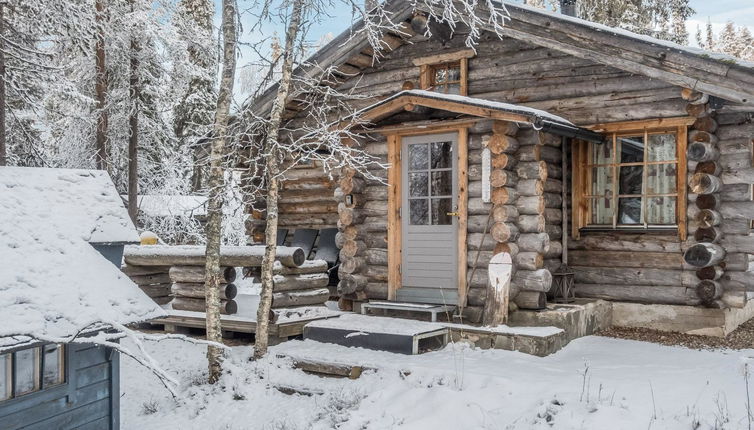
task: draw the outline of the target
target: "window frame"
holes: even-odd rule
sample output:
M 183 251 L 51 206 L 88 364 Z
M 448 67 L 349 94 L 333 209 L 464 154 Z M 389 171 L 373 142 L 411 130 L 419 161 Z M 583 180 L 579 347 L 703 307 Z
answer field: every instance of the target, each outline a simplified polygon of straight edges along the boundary
M 598 163 L 611 166 L 613 170 L 613 201 L 616 205 L 612 225 L 596 225 L 591 223 L 591 200 L 593 199 L 591 170 L 595 163 L 591 162 L 593 143 L 582 141 L 574 141 L 572 148 L 572 197 L 573 201 L 572 236 L 576 239 L 580 238 L 581 233 L 592 231 L 626 233 L 677 233 L 680 240 L 686 240 L 687 232 L 687 164 L 686 151 L 688 136 L 688 127 L 695 120 L 689 116 L 679 118 L 592 125 L 588 128 L 606 135 L 606 144 L 613 144 L 613 160 L 609 163 Z M 617 204 L 619 197 L 616 186 L 618 166 L 626 165 L 643 165 L 643 184 L 646 184 L 648 170 L 646 166 L 666 164 L 676 164 L 676 193 L 662 193 L 667 197 L 676 197 L 675 225 L 654 225 L 645 223 L 634 225 L 622 225 L 617 222 L 618 213 Z M 649 161 L 646 156 L 648 148 L 648 136 L 655 134 L 671 134 L 675 134 L 676 142 L 676 160 L 658 161 Z M 617 152 L 617 142 L 620 137 L 632 136 L 643 135 L 645 140 L 645 156 L 641 163 L 620 163 Z M 647 193 L 642 189 L 642 212 L 645 213 L 647 198 L 660 195 Z
M 0 369 L 5 374 L 7 386 L 6 388 L 8 397 L 0 399 L 0 405 L 5 405 L 15 400 L 25 399 L 33 395 L 51 391 L 51 390 L 66 386 L 68 382 L 68 363 L 69 359 L 67 346 L 63 344 L 35 344 L 37 345 L 20 348 L 0 354 L 10 359 L 6 360 L 5 369 Z M 16 394 L 16 378 L 17 360 L 16 355 L 21 352 L 31 350 L 34 352 L 34 389 L 23 393 Z M 58 362 L 59 382 L 52 384 L 45 384 L 44 379 L 45 358 L 44 349 L 51 345 L 58 345 Z
M 435 72 L 439 69 L 444 68 L 448 69 L 451 65 L 459 67 L 459 81 L 454 81 L 446 82 L 440 85 L 446 88 L 446 91 L 441 93 L 448 94 L 447 89 L 453 84 L 458 83 L 459 87 L 459 95 L 464 96 L 468 96 L 468 60 L 475 56 L 474 50 L 465 49 L 464 50 L 414 59 L 413 64 L 420 67 L 420 88 L 423 90 L 434 91 L 435 81 L 434 83 Z

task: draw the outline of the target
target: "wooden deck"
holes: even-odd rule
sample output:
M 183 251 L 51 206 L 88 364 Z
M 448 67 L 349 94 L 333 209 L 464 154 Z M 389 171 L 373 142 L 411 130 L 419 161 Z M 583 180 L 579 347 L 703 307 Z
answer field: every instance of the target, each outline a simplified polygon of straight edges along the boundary
M 304 326 L 309 322 L 338 317 L 341 313 L 334 311 L 328 311 L 320 314 L 287 318 L 283 317 L 277 322 L 271 323 L 269 331 L 270 337 L 284 340 L 290 337 L 302 335 Z M 202 329 L 206 328 L 205 314 L 200 312 L 168 310 L 168 316 L 152 320 L 151 324 L 163 325 L 166 332 L 177 332 L 181 329 L 195 328 Z M 224 315 L 220 317 L 223 332 L 252 334 L 256 332 L 257 322 L 252 318 L 234 315 Z

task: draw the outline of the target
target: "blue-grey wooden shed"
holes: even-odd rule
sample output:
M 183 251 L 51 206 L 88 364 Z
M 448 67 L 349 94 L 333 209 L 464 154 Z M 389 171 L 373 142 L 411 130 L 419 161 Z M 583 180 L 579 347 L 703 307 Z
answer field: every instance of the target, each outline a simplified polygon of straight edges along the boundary
M 0 218 L 16 220 L 11 226 L 0 226 L 0 257 L 4 268 L 0 268 L 0 307 L 3 311 L 3 322 L 0 326 L 0 429 L 120 429 L 120 357 L 115 349 L 93 342 L 92 335 L 114 332 L 108 321 L 126 325 L 161 316 L 163 312 L 120 271 L 124 245 L 138 241 L 138 236 L 109 177 L 103 172 L 76 170 L 1 167 L 0 172 Z

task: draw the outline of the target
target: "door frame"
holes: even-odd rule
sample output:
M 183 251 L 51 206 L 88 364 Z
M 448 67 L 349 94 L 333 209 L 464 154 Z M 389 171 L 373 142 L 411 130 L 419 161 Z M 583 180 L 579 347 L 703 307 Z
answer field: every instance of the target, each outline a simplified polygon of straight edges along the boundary
M 472 123 L 440 125 L 430 127 L 398 130 L 384 133 L 387 137 L 388 166 L 388 199 L 387 228 L 388 238 L 387 242 L 388 252 L 388 300 L 395 301 L 398 289 L 402 286 L 401 264 L 402 260 L 401 210 L 402 202 L 402 166 L 401 159 L 402 137 L 409 136 L 440 134 L 454 132 L 458 134 L 457 168 L 458 192 L 457 200 L 459 216 L 457 222 L 457 254 L 458 274 L 457 279 L 459 306 L 465 306 L 467 287 L 467 228 L 468 206 L 468 128 Z

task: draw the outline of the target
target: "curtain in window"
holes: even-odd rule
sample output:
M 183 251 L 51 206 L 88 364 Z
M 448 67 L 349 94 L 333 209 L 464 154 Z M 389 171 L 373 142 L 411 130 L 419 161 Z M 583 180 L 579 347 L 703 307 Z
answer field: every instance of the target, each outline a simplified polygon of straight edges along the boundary
M 655 164 L 647 166 L 646 182 L 646 189 L 645 193 L 650 195 L 646 202 L 646 223 L 652 225 L 671 225 L 676 223 L 676 208 L 677 198 L 668 196 L 651 196 L 658 194 L 677 194 L 677 166 L 675 162 L 676 158 L 676 140 L 675 135 L 670 134 L 648 135 L 649 145 L 648 150 L 649 162 L 657 162 L 668 161 L 673 162 L 668 164 Z

